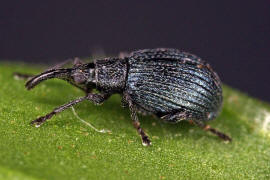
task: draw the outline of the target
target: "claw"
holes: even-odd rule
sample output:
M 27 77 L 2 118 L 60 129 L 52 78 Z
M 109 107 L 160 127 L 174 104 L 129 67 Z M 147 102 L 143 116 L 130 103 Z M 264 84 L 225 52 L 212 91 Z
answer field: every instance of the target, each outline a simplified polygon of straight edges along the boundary
M 145 146 L 150 146 L 151 145 L 151 141 L 149 140 L 147 136 L 146 135 L 143 139 L 142 137 L 142 145 Z
M 36 125 L 34 126 L 38 128 L 39 127 L 45 122 L 46 118 L 45 117 L 41 117 L 37 119 L 30 122 L 32 123 L 29 124 L 34 125 Z

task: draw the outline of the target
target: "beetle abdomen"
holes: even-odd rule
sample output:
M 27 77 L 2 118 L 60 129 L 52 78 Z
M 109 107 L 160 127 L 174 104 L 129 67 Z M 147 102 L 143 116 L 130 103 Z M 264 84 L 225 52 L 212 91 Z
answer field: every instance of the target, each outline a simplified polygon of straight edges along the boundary
M 155 114 L 164 114 L 174 112 L 184 111 L 193 114 L 193 117 L 197 117 L 205 120 L 214 118 L 221 107 L 222 101 L 222 92 L 220 80 L 216 74 L 209 65 L 196 56 L 191 54 L 172 49 L 154 49 L 150 50 L 135 51 L 129 58 L 129 65 L 126 89 L 135 104 L 140 107 Z

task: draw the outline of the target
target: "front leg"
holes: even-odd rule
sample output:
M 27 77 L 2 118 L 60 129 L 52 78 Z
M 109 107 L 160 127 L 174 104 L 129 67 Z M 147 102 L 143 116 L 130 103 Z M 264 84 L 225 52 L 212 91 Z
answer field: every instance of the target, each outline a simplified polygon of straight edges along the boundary
M 112 95 L 108 93 L 102 93 L 98 94 L 94 93 L 89 93 L 86 98 L 90 101 L 97 105 L 100 105 Z
M 67 103 L 54 109 L 53 111 L 49 113 L 44 116 L 37 118 L 37 119 L 32 121 L 31 124 L 36 125 L 34 126 L 39 127 L 41 125 L 47 120 L 51 118 L 55 115 L 74 105 L 79 103 L 85 100 L 86 100 L 87 96 L 83 97 L 82 97 L 69 102 L 70 103 Z
M 13 75 L 14 79 L 19 80 L 29 80 L 35 76 L 33 74 L 23 73 L 18 72 L 14 72 Z
M 134 126 L 141 137 L 142 143 L 143 146 L 147 146 L 151 145 L 151 142 L 146 134 L 140 126 L 140 123 L 136 112 L 136 108 L 132 102 L 132 101 L 129 95 L 128 94 L 124 94 L 123 98 L 125 99 L 124 102 L 127 102 L 128 105 L 131 113 L 131 118 L 133 122 L 133 126 Z
M 47 120 L 51 118 L 55 115 L 74 105 L 75 105 L 85 100 L 88 100 L 96 104 L 100 104 L 110 97 L 110 94 L 98 94 L 90 93 L 83 97 L 79 98 L 69 102 L 69 103 L 63 105 L 56 108 L 51 112 L 47 114 L 44 116 L 40 117 L 30 123 L 34 125 L 37 127 L 38 127 L 44 123 Z

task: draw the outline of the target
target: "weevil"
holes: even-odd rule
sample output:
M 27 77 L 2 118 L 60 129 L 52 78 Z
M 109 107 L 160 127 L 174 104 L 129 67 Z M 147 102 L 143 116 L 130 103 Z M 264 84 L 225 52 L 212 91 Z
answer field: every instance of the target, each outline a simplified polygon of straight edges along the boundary
M 75 86 L 85 92 L 85 95 L 56 108 L 51 112 L 32 121 L 31 124 L 38 126 L 42 125 L 45 121 L 68 108 L 85 100 L 87 100 L 95 104 L 101 104 L 113 94 L 118 93 L 122 96 L 122 105 L 129 108 L 133 124 L 141 138 L 143 145 L 147 146 L 151 144 L 148 136 L 141 127 L 137 114 L 139 112 L 143 112 L 155 115 L 167 122 L 176 123 L 184 120 L 189 121 L 197 125 L 203 129 L 211 132 L 227 142 L 232 140 L 229 136 L 207 125 L 206 122 L 217 117 L 221 109 L 223 100 L 221 82 L 216 72 L 212 69 L 210 65 L 197 56 L 189 53 L 174 49 L 159 48 L 157 49 L 147 49 L 135 51 L 124 57 L 100 59 L 90 63 L 85 63 L 76 58 L 72 68 L 63 68 L 62 65 L 48 70 L 31 78 L 26 84 L 26 88 L 29 90 L 33 88 L 41 82 L 49 79 L 56 78 L 64 80 Z M 97 90 L 98 94 L 92 91 Z

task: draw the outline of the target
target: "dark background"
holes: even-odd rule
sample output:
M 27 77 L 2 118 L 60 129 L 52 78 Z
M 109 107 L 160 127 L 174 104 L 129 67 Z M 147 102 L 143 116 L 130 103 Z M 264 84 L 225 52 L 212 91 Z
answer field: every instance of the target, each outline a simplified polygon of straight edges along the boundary
M 67 58 L 76 56 L 83 57 L 90 57 L 98 48 L 102 49 L 109 55 L 117 55 L 121 51 L 129 51 L 146 48 L 167 47 L 178 48 L 195 54 L 210 62 L 225 83 L 264 100 L 270 101 L 270 85 L 269 81 L 270 73 L 269 53 L 270 47 L 270 0 L 250 1 L 198 1 L 135 1 L 115 1 L 111 0 L 103 1 L 64 1 L 41 1 L 31 0 L 14 2 L 10 1 L 2 2 L 0 6 L 0 60 L 6 60 L 53 64 L 54 61 L 61 61 Z

